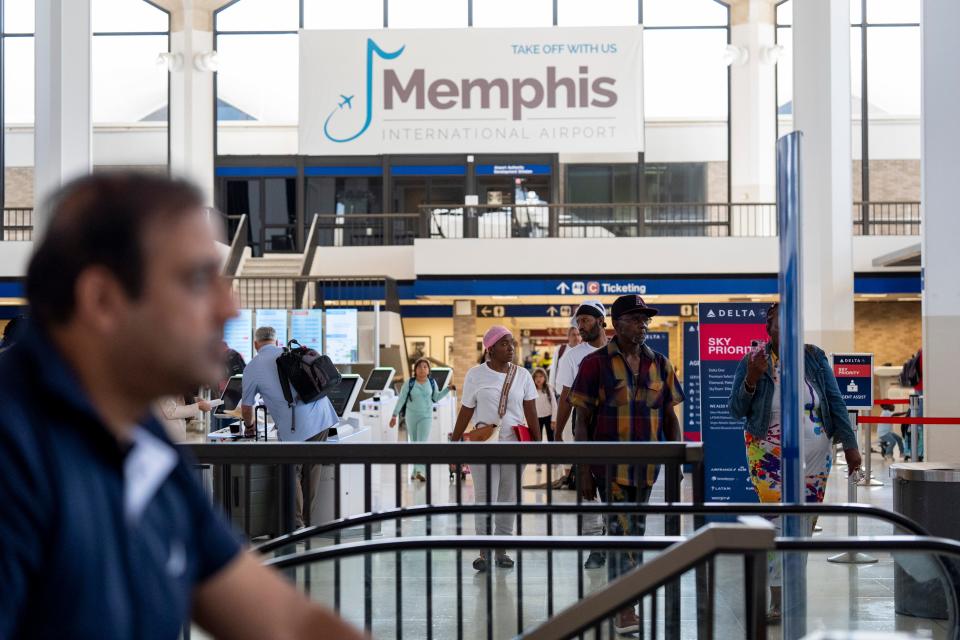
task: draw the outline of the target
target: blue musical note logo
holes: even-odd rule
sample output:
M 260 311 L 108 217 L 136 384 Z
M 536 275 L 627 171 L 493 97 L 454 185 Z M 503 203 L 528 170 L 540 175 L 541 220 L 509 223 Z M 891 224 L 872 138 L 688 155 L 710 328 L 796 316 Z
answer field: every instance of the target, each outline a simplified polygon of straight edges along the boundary
M 327 117 L 324 123 L 324 136 L 333 142 L 342 143 L 349 142 L 358 138 L 368 129 L 372 121 L 373 111 L 373 71 L 374 55 L 384 60 L 393 60 L 400 56 L 405 49 L 405 45 L 392 52 L 385 51 L 372 39 L 368 39 L 366 52 L 365 103 L 366 112 L 364 121 L 360 129 L 355 133 L 346 137 L 337 137 L 330 132 L 330 124 L 333 117 L 345 109 L 352 111 L 354 95 L 346 95 L 340 94 L 340 101 Z

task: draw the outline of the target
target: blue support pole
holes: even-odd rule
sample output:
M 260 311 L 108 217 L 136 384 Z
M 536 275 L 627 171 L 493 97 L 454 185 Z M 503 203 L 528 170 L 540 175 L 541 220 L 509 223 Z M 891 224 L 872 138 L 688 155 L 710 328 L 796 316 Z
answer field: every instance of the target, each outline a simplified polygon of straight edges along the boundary
M 780 268 L 779 273 L 780 319 L 781 409 L 782 443 L 782 503 L 799 504 L 804 501 L 804 464 L 801 429 L 804 376 L 802 308 L 802 277 L 800 173 L 801 132 L 791 132 L 777 141 L 777 208 L 778 212 Z M 806 634 L 806 579 L 804 558 L 800 553 L 783 553 L 783 636 L 785 640 L 797 640 Z M 807 536 L 803 516 L 785 516 L 782 533 L 789 538 Z

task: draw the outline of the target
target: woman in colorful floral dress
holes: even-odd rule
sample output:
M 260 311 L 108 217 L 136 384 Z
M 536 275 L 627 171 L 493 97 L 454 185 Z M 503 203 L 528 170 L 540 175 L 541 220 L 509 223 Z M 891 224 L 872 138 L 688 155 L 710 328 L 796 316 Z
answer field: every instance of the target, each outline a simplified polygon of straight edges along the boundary
M 744 420 L 746 453 L 752 483 L 762 503 L 781 503 L 782 478 L 781 437 L 782 431 L 780 397 L 781 372 L 779 356 L 779 326 L 778 305 L 774 304 L 767 311 L 767 332 L 770 338 L 765 347 L 758 347 L 742 359 L 738 367 L 729 404 L 732 417 Z M 823 350 L 813 345 L 806 345 L 804 351 L 803 419 L 800 425 L 803 443 L 806 502 L 822 502 L 831 467 L 833 442 L 840 442 L 844 449 L 849 473 L 854 473 L 862 464 L 855 434 L 831 367 Z M 781 563 L 771 556 L 769 575 L 771 602 L 767 620 L 777 623 L 781 616 Z

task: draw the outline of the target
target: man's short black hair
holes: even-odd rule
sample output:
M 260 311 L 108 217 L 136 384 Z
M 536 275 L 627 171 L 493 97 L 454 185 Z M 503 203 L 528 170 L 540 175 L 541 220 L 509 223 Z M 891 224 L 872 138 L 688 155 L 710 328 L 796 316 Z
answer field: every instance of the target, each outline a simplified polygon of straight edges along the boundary
M 101 266 L 117 278 L 126 293 L 134 300 L 142 293 L 145 271 L 143 238 L 146 227 L 161 217 L 172 219 L 203 206 L 202 193 L 189 182 L 157 174 L 124 171 L 101 173 L 80 178 L 66 185 L 51 198 L 47 208 L 50 218 L 43 238 L 35 249 L 27 271 L 26 290 L 32 317 L 42 328 L 69 322 L 75 309 L 75 287 L 79 275 L 90 266 Z

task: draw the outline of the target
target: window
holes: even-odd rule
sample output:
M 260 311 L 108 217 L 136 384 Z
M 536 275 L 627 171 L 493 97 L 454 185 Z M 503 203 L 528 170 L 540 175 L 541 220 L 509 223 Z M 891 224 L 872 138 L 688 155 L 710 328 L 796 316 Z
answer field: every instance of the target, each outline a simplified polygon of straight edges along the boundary
M 713 26 L 726 27 L 728 21 L 726 5 L 714 0 L 643 0 L 643 24 L 648 27 L 666 26 L 670 27 L 683 26 Z
M 600 2 L 585 2 L 581 0 L 558 0 L 558 26 L 602 26 L 635 25 L 639 23 L 639 6 L 637 0 L 604 0 Z
M 671 163 L 653 164 L 647 163 L 645 167 L 644 181 L 645 181 L 647 201 L 657 203 L 699 203 L 707 201 L 707 172 L 705 163 Z
M 34 32 L 35 9 L 35 4 L 34 0 L 5 0 L 1 3 L 3 10 L 3 29 L 6 34 L 18 33 L 31 34 Z
M 91 6 L 91 21 L 94 34 L 91 46 L 91 85 L 92 119 L 95 130 L 93 141 L 94 165 L 132 165 L 164 167 L 168 164 L 168 109 L 169 73 L 159 54 L 169 51 L 169 14 L 144 0 L 93 0 Z M 108 135 L 109 129 L 118 125 L 122 126 L 137 140 L 136 144 L 117 145 L 113 136 Z
M 259 152 L 275 154 L 297 154 L 296 126 L 298 122 L 299 78 L 298 35 L 288 34 L 242 35 L 219 34 L 217 38 L 218 63 L 217 86 L 218 153 L 249 153 L 249 149 L 236 149 L 230 138 L 233 122 L 241 122 L 247 127 L 267 125 L 294 127 L 291 132 L 274 131 L 258 148 Z
M 299 2 L 295 0 L 239 0 L 216 13 L 216 30 L 221 31 L 296 31 L 299 27 Z
M 551 26 L 553 22 L 553 5 L 552 0 L 473 0 L 473 25 L 477 27 L 524 27 Z
M 637 201 L 637 164 L 617 164 L 615 165 L 568 165 L 567 170 L 567 184 L 566 201 L 573 203 L 629 203 Z
M 371 29 L 383 27 L 383 0 L 351 0 L 347 3 L 340 0 L 304 0 L 304 27 L 308 29 Z
M 91 17 L 92 29 L 93 33 L 118 32 L 166 32 L 168 28 L 168 17 L 166 12 L 149 3 L 142 0 L 93 0 L 91 7 Z M 16 4 L 18 0 L 7 0 L 7 4 Z
M 644 31 L 644 97 L 646 118 L 726 119 L 728 110 L 727 68 L 722 55 L 728 42 L 726 29 L 680 29 L 658 30 L 650 29 Z
M 468 8 L 466 0 L 390 0 L 388 4 L 389 17 L 388 24 L 390 28 L 415 28 L 466 27 L 468 23 Z

